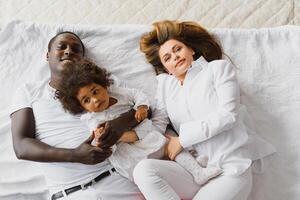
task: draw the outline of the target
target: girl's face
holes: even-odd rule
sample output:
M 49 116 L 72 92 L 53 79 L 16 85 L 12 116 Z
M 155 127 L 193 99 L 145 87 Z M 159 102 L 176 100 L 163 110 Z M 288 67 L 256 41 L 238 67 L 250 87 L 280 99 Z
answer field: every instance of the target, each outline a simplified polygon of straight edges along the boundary
M 108 108 L 109 104 L 109 97 L 107 89 L 98 84 L 94 83 L 91 84 L 86 86 L 85 86 L 79 89 L 78 93 L 76 97 L 79 102 L 84 109 L 89 112 L 101 112 Z
M 190 48 L 183 43 L 179 41 L 174 39 L 170 39 L 160 46 L 159 52 L 159 56 L 162 63 L 166 69 L 169 73 L 169 74 L 174 75 L 177 79 L 182 80 L 183 80 L 187 71 L 191 65 L 193 61 L 193 56 L 195 52 Z

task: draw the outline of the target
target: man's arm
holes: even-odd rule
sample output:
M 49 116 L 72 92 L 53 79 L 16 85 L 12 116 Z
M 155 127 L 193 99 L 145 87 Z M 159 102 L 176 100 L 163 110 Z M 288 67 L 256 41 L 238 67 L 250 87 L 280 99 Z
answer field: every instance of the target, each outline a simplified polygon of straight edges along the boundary
M 100 145 L 101 146 L 105 148 L 109 147 L 117 143 L 117 142 L 123 134 L 124 132 L 132 130 L 133 128 L 139 124 L 139 123 L 135 118 L 135 110 L 133 109 L 129 111 L 125 113 L 124 113 L 117 118 L 113 120 L 109 121 L 105 123 L 104 132 L 99 138 L 98 141 Z M 152 114 L 152 112 L 150 108 L 149 107 L 148 114 L 148 118 L 150 118 Z
M 94 164 L 99 163 L 103 161 L 112 154 L 110 149 L 102 149 L 91 145 L 93 138 L 92 136 L 90 137 L 79 146 L 74 149 L 70 149 L 56 148 L 48 145 L 42 142 L 35 138 L 35 122 L 33 112 L 31 108 L 25 108 L 14 112 L 11 116 L 12 125 L 11 127 L 12 131 L 12 135 L 14 150 L 16 154 L 17 158 L 22 159 L 41 162 L 77 162 L 85 164 Z

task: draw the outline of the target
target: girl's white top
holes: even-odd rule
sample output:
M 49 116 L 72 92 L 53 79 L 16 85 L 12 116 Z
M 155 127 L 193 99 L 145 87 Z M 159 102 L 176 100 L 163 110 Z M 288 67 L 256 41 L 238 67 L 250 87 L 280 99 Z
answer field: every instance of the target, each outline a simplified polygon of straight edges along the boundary
M 274 147 L 265 141 L 256 134 L 252 125 L 251 119 L 248 114 L 245 106 L 240 103 L 240 93 L 235 70 L 231 63 L 225 60 L 216 60 L 208 63 L 202 56 L 199 59 L 193 62 L 186 75 L 183 85 L 173 76 L 166 74 L 161 74 L 157 76 L 158 86 L 156 98 L 158 111 L 165 109 L 174 128 L 179 134 L 179 138 L 181 145 L 185 148 L 194 147 L 199 154 L 208 156 L 209 160 L 209 165 L 215 165 L 221 167 L 226 175 L 239 175 L 251 165 L 252 161 L 260 159 L 275 152 Z
M 109 158 L 109 160 L 119 173 L 124 176 L 132 180 L 132 173 L 135 166 L 139 161 L 146 158 L 151 154 L 159 150 L 164 144 L 166 140 L 158 128 L 154 127 L 151 120 L 146 119 L 133 129 L 136 133 L 139 138 L 139 140 L 133 143 L 125 143 L 121 142 L 113 147 L 113 154 Z M 118 102 L 102 112 L 92 112 L 81 115 L 81 119 L 87 123 L 89 127 L 90 131 L 93 131 L 98 125 L 110 120 L 114 119 L 118 117 L 123 113 L 127 112 L 133 108 L 136 110 L 139 105 L 145 105 L 149 106 L 148 98 L 145 94 L 138 90 L 131 88 L 114 86 L 110 86 L 108 90 L 110 96 L 118 100 Z

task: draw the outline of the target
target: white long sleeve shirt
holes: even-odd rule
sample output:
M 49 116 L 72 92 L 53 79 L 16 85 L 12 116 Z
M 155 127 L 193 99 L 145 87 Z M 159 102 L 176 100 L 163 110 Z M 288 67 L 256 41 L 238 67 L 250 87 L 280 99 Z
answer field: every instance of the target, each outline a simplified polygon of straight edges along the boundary
M 209 163 L 223 168 L 225 174 L 240 174 L 246 170 L 251 164 L 253 160 L 259 159 L 274 152 L 274 148 L 269 144 L 258 137 L 253 131 L 253 127 L 246 127 L 243 121 L 248 115 L 245 107 L 240 102 L 240 97 L 239 88 L 234 68 L 227 60 L 219 60 L 208 62 L 201 56 L 199 59 L 193 62 L 186 75 L 183 85 L 173 76 L 166 74 L 162 74 L 158 76 L 157 100 L 159 108 L 165 108 L 171 122 L 178 133 L 181 145 L 185 148 L 193 146 L 199 153 L 209 156 Z

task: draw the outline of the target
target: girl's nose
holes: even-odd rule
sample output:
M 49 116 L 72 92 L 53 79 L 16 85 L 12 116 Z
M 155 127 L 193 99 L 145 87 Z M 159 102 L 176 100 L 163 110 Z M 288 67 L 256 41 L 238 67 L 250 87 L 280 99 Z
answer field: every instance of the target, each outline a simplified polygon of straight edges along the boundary
M 98 99 L 96 98 L 92 98 L 93 103 L 97 103 L 98 101 Z

